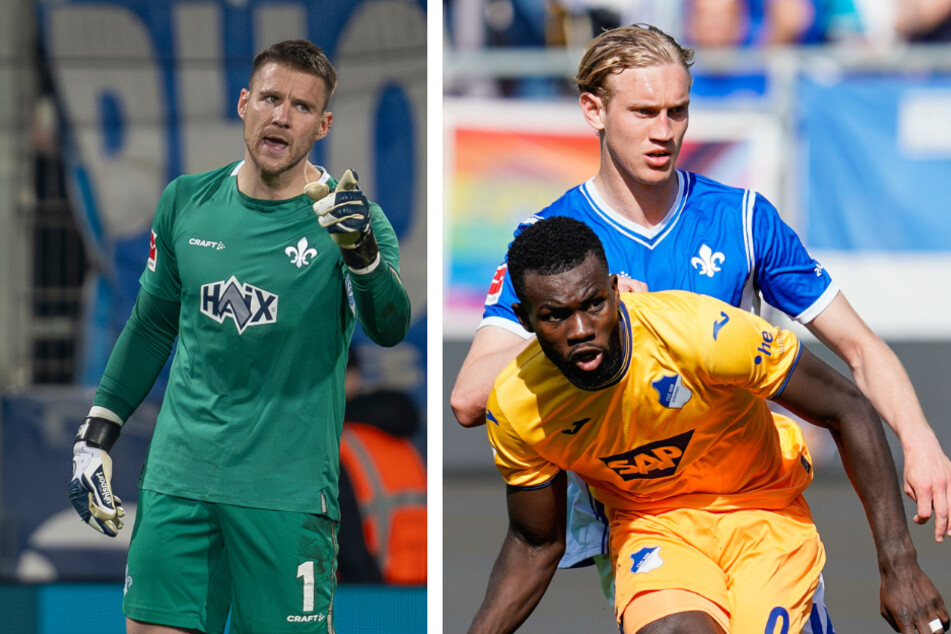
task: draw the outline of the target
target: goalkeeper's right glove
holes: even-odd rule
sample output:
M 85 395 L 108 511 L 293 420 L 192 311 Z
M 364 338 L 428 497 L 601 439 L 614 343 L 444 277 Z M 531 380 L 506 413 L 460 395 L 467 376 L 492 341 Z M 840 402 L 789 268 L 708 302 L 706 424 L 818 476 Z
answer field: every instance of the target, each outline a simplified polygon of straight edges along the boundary
M 112 493 L 111 483 L 112 471 L 112 461 L 107 452 L 111 449 L 118 437 L 121 429 L 120 425 L 104 418 L 92 416 L 86 418 L 80 427 L 73 449 L 73 473 L 69 488 L 69 498 L 82 520 L 98 531 L 114 538 L 123 526 L 122 518 L 125 514 L 121 500 Z
M 350 269 L 357 273 L 370 273 L 377 267 L 380 261 L 379 248 L 371 227 L 369 202 L 359 186 L 356 173 L 348 169 L 342 176 L 333 192 L 329 192 L 326 186 L 305 186 L 304 192 L 314 201 L 313 208 L 322 227 L 326 228 L 340 249 L 344 261 Z

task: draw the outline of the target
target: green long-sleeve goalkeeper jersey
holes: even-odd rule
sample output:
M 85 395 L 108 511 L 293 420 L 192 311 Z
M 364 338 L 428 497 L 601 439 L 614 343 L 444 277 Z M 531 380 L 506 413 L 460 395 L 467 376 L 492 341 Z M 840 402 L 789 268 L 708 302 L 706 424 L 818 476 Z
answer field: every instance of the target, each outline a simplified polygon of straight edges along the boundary
M 145 302 L 145 306 L 180 304 L 177 347 L 166 392 L 140 484 L 143 489 L 189 498 L 261 508 L 321 513 L 338 519 L 339 444 L 344 408 L 344 374 L 349 344 L 357 317 L 370 339 L 391 346 L 405 337 L 409 324 L 409 299 L 398 277 L 399 252 L 394 231 L 378 206 L 371 203 L 371 220 L 384 262 L 369 275 L 355 275 L 343 264 L 338 247 L 319 224 L 306 195 L 278 202 L 252 199 L 239 192 L 235 181 L 240 162 L 210 172 L 180 177 L 167 186 L 157 208 L 147 266 L 140 279 L 143 291 L 161 302 Z M 122 377 L 142 370 L 143 357 L 134 344 L 116 346 L 94 402 L 126 417 L 148 390 L 132 395 Z M 119 342 L 136 342 L 142 337 L 127 337 Z M 126 329 L 143 328 L 135 325 L 131 319 Z

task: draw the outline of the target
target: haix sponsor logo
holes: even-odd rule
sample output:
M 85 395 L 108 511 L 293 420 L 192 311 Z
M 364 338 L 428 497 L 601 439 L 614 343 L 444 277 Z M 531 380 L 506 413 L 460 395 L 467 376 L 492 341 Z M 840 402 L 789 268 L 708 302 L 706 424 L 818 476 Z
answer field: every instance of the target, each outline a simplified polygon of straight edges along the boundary
M 217 250 L 221 250 L 225 248 L 225 244 L 223 242 L 211 240 L 207 240 L 196 238 L 190 238 L 188 242 L 190 245 L 195 246 L 207 248 L 211 248 Z
M 202 285 L 200 297 L 200 312 L 222 324 L 228 317 L 234 321 L 239 334 L 242 334 L 247 327 L 271 324 L 277 321 L 278 302 L 279 296 L 249 284 L 242 284 L 233 276 L 227 280 Z
M 322 613 L 318 614 L 304 615 L 290 615 L 286 617 L 287 622 L 294 623 L 322 622 L 326 619 L 326 615 Z

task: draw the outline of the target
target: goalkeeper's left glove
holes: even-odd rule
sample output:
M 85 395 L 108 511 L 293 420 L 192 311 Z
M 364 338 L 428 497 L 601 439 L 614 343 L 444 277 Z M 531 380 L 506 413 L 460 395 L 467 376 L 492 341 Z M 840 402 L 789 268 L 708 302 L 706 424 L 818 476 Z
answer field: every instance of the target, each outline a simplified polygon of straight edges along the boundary
M 90 416 L 85 419 L 79 430 L 73 449 L 73 473 L 69 488 L 69 498 L 82 520 L 98 531 L 114 538 L 123 526 L 122 518 L 125 514 L 121 500 L 113 494 L 111 486 L 112 462 L 108 452 L 118 438 L 121 426 L 114 422 L 100 417 Z
M 318 217 L 320 225 L 328 230 L 332 238 L 341 250 L 342 258 L 349 268 L 357 273 L 370 273 L 380 264 L 380 251 L 371 227 L 369 202 L 358 185 L 356 173 L 348 169 L 341 178 L 334 192 L 327 192 L 326 188 L 305 187 L 305 192 L 314 201 L 313 208 Z

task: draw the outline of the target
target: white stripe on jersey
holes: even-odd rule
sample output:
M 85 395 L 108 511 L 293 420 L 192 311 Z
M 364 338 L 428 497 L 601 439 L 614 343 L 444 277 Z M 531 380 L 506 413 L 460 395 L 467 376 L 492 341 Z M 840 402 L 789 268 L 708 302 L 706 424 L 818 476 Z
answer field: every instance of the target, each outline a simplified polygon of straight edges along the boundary
M 580 191 L 594 213 L 621 234 L 639 243 L 650 250 L 654 249 L 672 230 L 678 223 L 686 204 L 690 181 L 693 175 L 677 169 L 678 179 L 678 194 L 672 206 L 667 215 L 661 223 L 652 228 L 646 228 L 625 218 L 609 206 L 607 202 L 601 197 L 593 183 L 593 178 L 588 180 L 581 186 Z
M 756 192 L 746 189 L 742 201 L 742 226 L 744 247 L 747 264 L 747 278 L 743 288 L 740 303 L 738 307 L 756 314 L 760 314 L 761 304 L 759 293 L 755 283 L 755 252 L 753 236 L 753 213 L 755 208 Z

